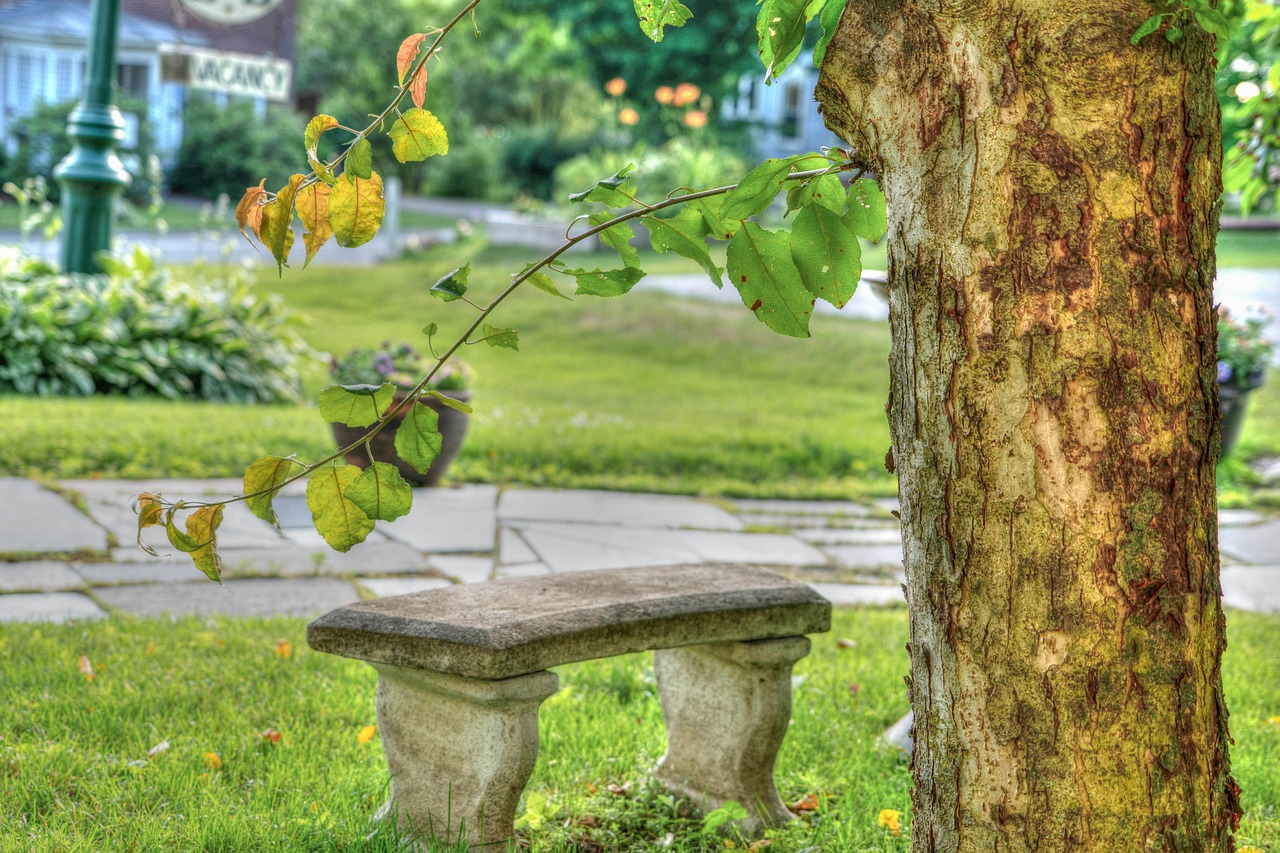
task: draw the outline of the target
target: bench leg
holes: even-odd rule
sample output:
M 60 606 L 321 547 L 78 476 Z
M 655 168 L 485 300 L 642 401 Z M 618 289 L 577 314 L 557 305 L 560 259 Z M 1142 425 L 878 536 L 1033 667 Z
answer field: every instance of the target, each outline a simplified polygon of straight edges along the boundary
M 804 636 L 753 642 L 711 644 L 656 651 L 653 665 L 668 736 L 668 748 L 657 769 L 657 779 L 669 789 L 687 796 L 706 811 L 721 807 L 728 800 L 736 801 L 749 812 L 742 829 L 749 834 L 793 819 L 776 791 L 773 774 L 775 759 L 790 722 L 792 665 L 807 654 L 811 644 Z
M 537 714 L 540 703 L 558 690 L 558 675 L 545 671 L 503 680 L 480 680 L 375 663 L 379 676 L 376 698 L 377 719 L 390 774 L 390 799 L 379 816 L 395 815 L 403 830 L 452 842 L 466 837 L 472 844 L 503 843 L 512 836 L 516 807 L 534 766 L 538 750 Z

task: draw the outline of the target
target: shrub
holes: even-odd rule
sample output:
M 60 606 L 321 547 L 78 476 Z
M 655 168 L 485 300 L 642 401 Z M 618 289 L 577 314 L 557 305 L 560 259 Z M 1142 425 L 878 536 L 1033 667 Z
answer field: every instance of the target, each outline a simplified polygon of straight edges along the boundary
M 303 138 L 304 121 L 297 113 L 283 108 L 269 107 L 264 118 L 259 118 L 249 102 L 234 99 L 221 108 L 208 97 L 189 97 L 184 110 L 184 133 L 177 167 L 169 178 L 173 192 L 212 199 L 223 193 L 237 200 L 248 186 L 257 184 L 264 176 L 288 175 L 296 171 Z
M 617 171 L 629 163 L 635 165 L 634 179 L 639 197 L 646 201 L 660 200 L 677 186 L 701 190 L 738 181 L 747 170 L 745 161 L 731 150 L 712 144 L 697 144 L 685 139 L 675 139 L 661 146 L 649 146 L 641 142 L 625 152 L 591 152 L 566 161 L 556 168 L 554 177 L 556 201 L 564 202 L 570 193 L 587 189 L 597 181 Z
M 158 266 L 138 249 L 129 259 L 104 259 L 105 276 L 63 275 L 10 249 L 0 249 L 0 391 L 45 396 L 81 396 L 100 393 L 237 402 L 297 401 L 300 397 L 299 358 L 311 352 L 289 325 L 292 314 L 276 296 L 265 300 L 252 294 L 246 275 L 234 272 L 207 280 L 189 280 Z

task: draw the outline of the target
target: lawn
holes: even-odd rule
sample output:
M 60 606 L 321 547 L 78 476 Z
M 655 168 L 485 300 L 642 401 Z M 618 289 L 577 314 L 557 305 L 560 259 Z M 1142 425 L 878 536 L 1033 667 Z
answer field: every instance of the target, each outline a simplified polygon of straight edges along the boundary
M 89 626 L 0 625 L 0 707 L 5 708 L 0 736 L 0 851 L 183 850 L 266 851 L 393 851 L 398 841 L 385 827 L 370 834 L 370 818 L 386 797 L 386 771 L 378 740 L 359 743 L 360 729 L 374 723 L 372 669 L 358 662 L 312 652 L 304 646 L 302 620 L 141 620 L 115 617 Z M 797 666 L 794 721 L 778 761 L 778 787 L 788 803 L 816 794 L 817 809 L 774 839 L 769 852 L 908 850 L 909 778 L 905 762 L 875 742 L 879 733 L 905 711 L 906 611 L 900 609 L 836 609 L 832 633 L 815 637 L 813 653 Z M 636 655 L 558 668 L 562 689 L 542 707 L 540 754 L 525 815 L 541 828 L 524 831 L 535 851 L 709 851 L 726 849 L 725 838 L 702 837 L 700 823 L 685 804 L 665 796 L 643 781 L 665 747 L 649 655 Z M 1280 618 L 1231 611 L 1224 674 L 1233 734 L 1232 765 L 1246 811 L 1237 842 L 1269 849 L 1280 842 L 1280 720 Z M 904 836 L 892 837 L 875 820 L 886 807 L 903 812 Z M 91 680 L 80 669 L 82 656 L 96 675 Z M 289 658 L 279 654 L 281 639 L 292 646 Z

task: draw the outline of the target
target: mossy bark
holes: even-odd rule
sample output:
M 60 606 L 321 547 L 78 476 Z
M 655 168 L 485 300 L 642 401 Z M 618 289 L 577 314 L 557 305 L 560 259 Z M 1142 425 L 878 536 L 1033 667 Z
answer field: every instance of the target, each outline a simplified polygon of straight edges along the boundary
M 1196 29 L 1174 44 L 1157 34 L 1132 47 L 1129 36 L 1154 9 L 1140 0 L 974 2 L 955 6 L 897 0 L 850 0 L 823 64 L 817 95 L 828 122 L 878 174 L 890 205 L 891 459 L 898 469 L 911 621 L 911 691 L 915 736 L 912 838 L 914 851 L 1228 851 L 1239 809 L 1229 774 L 1227 720 L 1219 672 L 1224 639 L 1217 555 L 1215 321 L 1211 302 L 1221 158 L 1211 38 Z

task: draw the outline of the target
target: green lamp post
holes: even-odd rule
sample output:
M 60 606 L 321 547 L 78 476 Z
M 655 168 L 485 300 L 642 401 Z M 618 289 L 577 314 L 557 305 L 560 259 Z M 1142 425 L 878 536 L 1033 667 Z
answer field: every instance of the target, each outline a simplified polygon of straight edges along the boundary
M 62 269 L 67 272 L 95 273 L 99 271 L 96 258 L 99 253 L 110 248 L 115 197 L 131 181 L 114 148 L 124 137 L 125 121 L 113 102 L 120 9 L 120 0 L 92 0 L 90 42 L 88 47 L 85 96 L 69 116 L 68 133 L 73 142 L 73 150 L 53 171 L 62 188 L 62 217 L 64 226 L 60 258 Z

